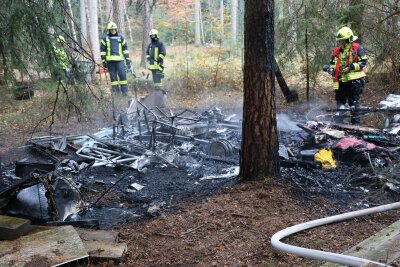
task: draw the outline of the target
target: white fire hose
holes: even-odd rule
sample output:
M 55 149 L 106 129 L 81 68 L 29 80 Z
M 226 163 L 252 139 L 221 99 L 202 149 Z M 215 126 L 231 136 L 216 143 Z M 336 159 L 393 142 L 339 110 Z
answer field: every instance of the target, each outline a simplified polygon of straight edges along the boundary
M 400 202 L 397 202 L 380 206 L 351 212 L 315 220 L 293 226 L 282 230 L 274 234 L 271 239 L 272 246 L 282 251 L 304 257 L 324 261 L 332 262 L 344 265 L 359 267 L 369 263 L 375 264 L 378 266 L 391 266 L 385 264 L 357 257 L 334 253 L 298 247 L 286 244 L 281 242 L 282 239 L 296 233 L 309 229 L 320 226 L 338 222 L 362 216 L 386 211 L 400 208 Z

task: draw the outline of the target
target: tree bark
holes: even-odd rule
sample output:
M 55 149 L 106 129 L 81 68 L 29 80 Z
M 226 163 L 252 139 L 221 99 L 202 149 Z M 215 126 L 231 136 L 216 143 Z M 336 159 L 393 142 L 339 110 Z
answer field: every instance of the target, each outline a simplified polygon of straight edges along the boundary
M 201 7 L 200 0 L 195 0 L 195 10 L 194 8 L 195 14 L 195 45 L 200 46 L 201 44 L 201 40 L 200 23 L 200 13 Z
M 112 5 L 113 0 L 105 0 L 105 10 L 106 24 L 110 23 L 109 22 L 114 20 L 113 14 L 114 12 L 113 3 Z
M 113 13 L 114 21 L 118 26 L 118 32 L 124 36 L 125 36 L 126 31 L 125 30 L 125 26 L 124 13 L 125 15 L 124 9 L 123 11 L 124 6 L 120 0 L 113 0 L 113 5 L 114 15 Z
M 86 9 L 86 0 L 80 0 L 80 22 L 81 30 L 80 28 L 81 34 L 81 46 L 84 48 L 88 47 L 88 33 L 87 28 Z
M 241 158 L 240 176 L 242 180 L 253 180 L 279 176 L 278 140 L 277 136 L 276 107 L 275 99 L 274 50 L 274 0 L 247 0 L 245 3 L 245 31 L 244 93 L 243 122 L 243 133 L 240 160 Z
M 71 1 L 69 0 L 65 0 L 65 4 L 67 9 L 66 19 L 68 23 L 70 29 L 70 33 L 72 38 L 74 42 L 74 44 L 72 45 L 76 46 L 77 40 L 77 36 L 75 28 L 74 18 L 71 5 Z
M 149 32 L 153 26 L 153 20 L 152 22 L 151 12 L 152 0 L 144 0 L 142 10 L 143 33 L 142 50 L 141 61 L 140 65 L 141 67 L 146 68 L 146 61 L 147 63 L 146 56 L 146 52 L 147 46 L 150 42 Z
M 274 56 L 275 71 L 275 75 L 277 79 L 279 86 L 280 87 L 282 92 L 284 95 L 287 102 L 293 102 L 298 100 L 298 94 L 296 90 L 292 91 L 290 89 L 287 84 L 279 67 L 279 66 L 276 61 L 275 57 Z
M 231 5 L 231 44 L 234 48 L 236 46 L 237 38 L 237 12 L 238 4 L 237 0 L 232 0 Z
M 130 41 L 130 44 L 133 44 L 133 37 L 130 18 L 129 19 L 128 11 L 126 7 L 126 3 L 124 2 L 123 2 L 125 14 L 124 14 L 125 16 L 128 28 L 128 32 Z
M 220 19 L 221 35 L 221 40 L 223 40 L 224 34 L 224 1 L 222 0 L 220 0 Z
M 97 0 L 87 0 L 90 21 L 89 28 L 89 34 L 91 42 L 91 48 L 93 59 L 96 64 L 100 64 L 100 48 L 99 39 L 98 18 L 98 11 Z

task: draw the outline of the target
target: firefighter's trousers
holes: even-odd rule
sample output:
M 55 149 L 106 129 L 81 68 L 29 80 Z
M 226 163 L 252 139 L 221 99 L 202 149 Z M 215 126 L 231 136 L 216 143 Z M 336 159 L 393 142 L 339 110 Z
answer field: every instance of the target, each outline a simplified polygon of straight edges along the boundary
M 109 61 L 108 60 L 107 65 L 109 71 L 112 88 L 114 93 L 118 95 L 122 92 L 123 95 L 127 95 L 128 90 L 127 89 L 127 79 L 124 61 Z

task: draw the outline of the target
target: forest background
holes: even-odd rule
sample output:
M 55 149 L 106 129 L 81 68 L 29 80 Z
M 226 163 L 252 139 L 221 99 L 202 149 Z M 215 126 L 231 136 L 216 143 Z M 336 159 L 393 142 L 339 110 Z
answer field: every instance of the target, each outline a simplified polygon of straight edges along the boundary
M 222 98 L 233 100 L 238 107 L 242 104 L 243 79 L 244 1 L 238 0 L 201 1 L 197 0 L 139 0 L 135 1 L 57 0 L 51 1 L 5 0 L 4 7 L 0 12 L 0 33 L 7 38 L 0 38 L 0 103 L 0 125 L 4 131 L 21 131 L 21 141 L 34 132 L 40 133 L 41 126 L 53 124 L 59 119 L 91 120 L 99 117 L 97 111 L 101 111 L 106 117 L 110 117 L 110 83 L 105 75 L 99 81 L 99 39 L 106 31 L 108 21 L 115 21 L 119 26 L 119 32 L 126 37 L 136 74 L 142 78 L 148 77 L 145 67 L 144 51 L 149 41 L 148 31 L 152 28 L 156 28 L 167 48 L 165 89 L 173 95 L 177 106 L 204 107 L 215 103 Z M 342 25 L 350 26 L 364 47 L 369 58 L 368 81 L 376 94 L 394 93 L 398 92 L 400 58 L 399 35 L 400 23 L 399 19 L 400 1 L 394 0 L 365 1 L 359 0 L 336 1 L 290 0 L 275 1 L 275 59 L 291 89 L 299 93 L 300 101 L 311 101 L 322 97 L 331 98 L 330 77 L 321 73 L 322 66 L 328 62 L 332 49 L 335 45 L 335 33 Z M 71 67 L 87 74 L 87 66 L 91 66 L 89 80 L 74 86 L 59 82 L 52 74 L 58 67 L 53 47 L 58 35 L 64 36 Z M 27 84 L 35 90 L 36 97 L 28 101 L 20 102 L 15 101 L 15 92 L 21 84 Z M 130 75 L 130 88 L 133 95 L 132 85 L 139 82 L 138 90 L 145 89 L 147 83 Z M 284 100 L 278 90 L 278 104 Z

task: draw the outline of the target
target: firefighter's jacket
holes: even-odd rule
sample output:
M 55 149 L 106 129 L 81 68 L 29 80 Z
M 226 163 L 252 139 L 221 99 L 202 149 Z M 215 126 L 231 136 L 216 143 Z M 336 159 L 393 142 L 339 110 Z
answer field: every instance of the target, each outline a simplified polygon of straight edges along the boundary
M 344 48 L 340 47 L 334 47 L 330 63 L 331 67 L 334 71 L 333 76 L 333 89 L 337 90 L 339 87 L 339 81 L 346 83 L 355 80 L 365 77 L 366 75 L 363 69 L 366 65 L 367 61 L 367 57 L 364 50 L 360 44 L 354 42 L 346 44 Z M 345 73 L 344 70 L 348 66 L 349 71 Z
M 146 56 L 148 64 L 148 69 L 151 70 L 158 70 L 163 71 L 164 67 L 164 59 L 166 55 L 166 50 L 164 45 L 161 41 L 157 40 L 155 41 L 151 41 L 147 48 Z
M 100 53 L 102 61 L 122 61 L 129 58 L 129 53 L 127 45 L 125 40 L 123 36 L 117 33 L 118 34 L 114 35 L 107 34 L 102 38 L 100 46 Z
M 69 64 L 68 58 L 67 54 L 65 50 L 61 45 L 57 44 L 53 47 L 56 58 L 58 64 L 61 69 L 67 69 Z

